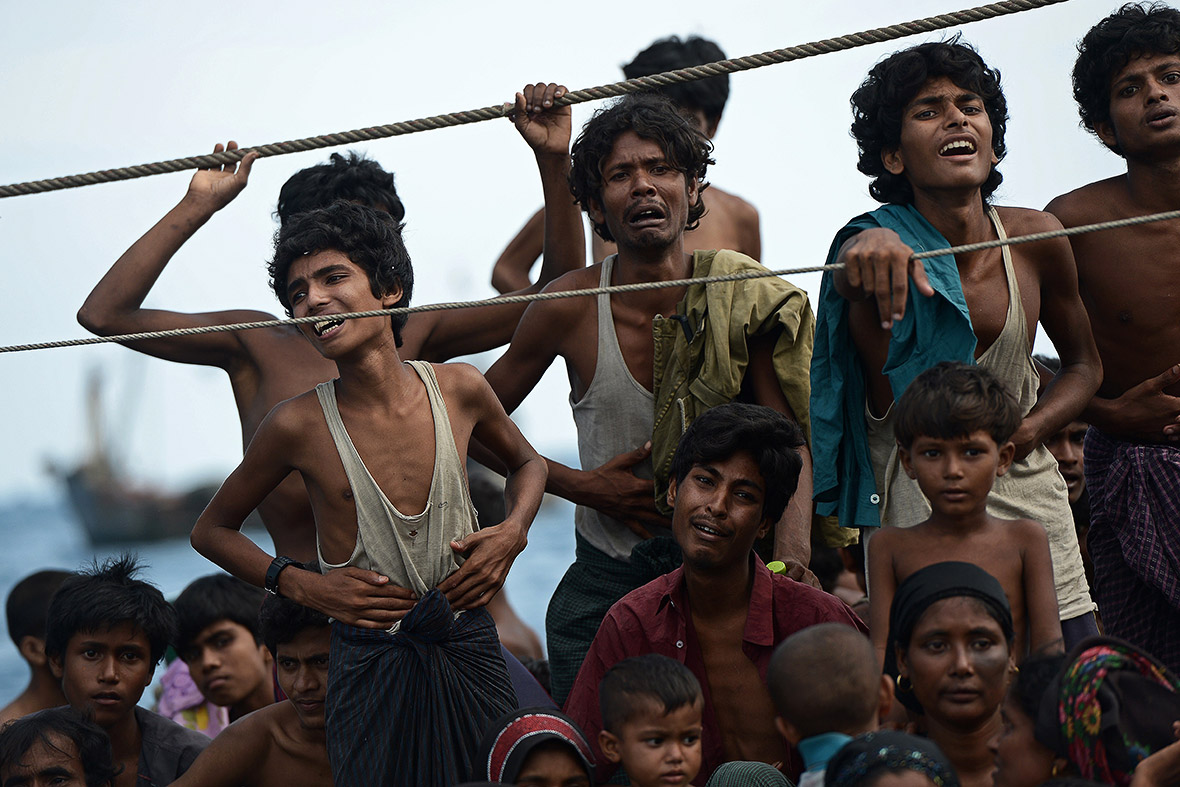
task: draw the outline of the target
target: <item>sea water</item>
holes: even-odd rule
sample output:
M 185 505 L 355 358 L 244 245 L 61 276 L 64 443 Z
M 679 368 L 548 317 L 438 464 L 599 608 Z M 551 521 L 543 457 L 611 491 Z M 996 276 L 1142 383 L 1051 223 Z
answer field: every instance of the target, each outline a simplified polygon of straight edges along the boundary
M 54 568 L 74 570 L 91 562 L 128 551 L 138 555 L 144 567 L 140 577 L 157 585 L 168 599 L 175 598 L 192 579 L 220 570 L 193 550 L 186 538 L 118 545 L 92 546 L 63 498 L 0 503 L 0 597 L 6 599 L 13 586 L 24 577 L 41 569 Z M 512 566 L 506 585 L 509 598 L 520 617 L 544 639 L 544 619 L 547 602 L 574 554 L 573 505 L 548 496 L 529 533 L 528 546 Z M 0 705 L 6 704 L 25 687 L 29 670 L 9 638 L 6 623 L 0 645 Z M 269 552 L 272 548 L 265 531 L 246 533 Z M 150 704 L 152 693 L 150 689 L 144 695 L 143 704 Z

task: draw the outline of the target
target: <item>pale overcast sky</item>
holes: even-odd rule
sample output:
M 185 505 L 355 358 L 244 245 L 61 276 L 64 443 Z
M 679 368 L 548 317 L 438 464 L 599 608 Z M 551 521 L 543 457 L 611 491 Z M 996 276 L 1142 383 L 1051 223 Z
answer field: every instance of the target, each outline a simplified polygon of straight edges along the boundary
M 618 80 L 621 65 L 654 39 L 673 33 L 706 35 L 735 57 L 966 7 L 950 0 L 787 3 L 681 0 L 673 4 L 512 2 L 112 2 L 0 2 L 1 110 L 0 182 L 11 183 L 202 153 L 230 137 L 247 146 L 505 102 L 526 81 L 557 81 L 579 88 Z M 0 498 L 43 495 L 53 488 L 43 464 L 76 461 L 85 449 L 84 382 L 88 369 L 101 368 L 107 382 L 109 424 L 135 478 L 172 487 L 226 475 L 241 455 L 240 432 L 227 380 L 219 369 L 177 366 L 106 345 L 0 356 L 3 452 L 0 462 Z M 856 167 L 847 99 L 873 63 L 899 48 L 942 36 L 933 34 L 731 76 L 731 100 L 719 132 L 711 180 L 753 202 L 762 211 L 763 261 L 774 269 L 820 264 L 833 234 L 846 219 L 875 206 Z M 369 143 L 359 148 L 394 172 L 407 209 L 406 241 L 416 266 L 416 303 L 491 296 L 490 264 L 541 199 L 531 154 L 506 120 Z M 74 316 L 89 290 L 116 258 L 184 194 L 189 174 L 176 174 L 0 201 L 0 266 L 6 281 L 0 345 L 85 336 Z M 963 37 L 1002 71 L 1011 117 L 1000 203 L 1040 208 L 1058 193 L 1121 171 L 1121 162 L 1080 129 L 1068 82 L 1077 40 L 1115 3 L 1075 0 L 962 28 Z M 256 164 L 249 188 L 179 252 L 147 301 L 149 306 L 189 312 L 248 306 L 279 313 L 265 277 L 277 190 L 290 173 L 326 159 L 329 150 L 266 159 Z M 564 370 L 555 369 L 517 414 L 522 429 L 544 453 L 573 454 Z M 819 276 L 801 276 L 797 283 L 816 294 Z M 579 126 L 594 108 L 583 104 L 574 111 Z M 474 359 L 484 369 L 495 354 Z

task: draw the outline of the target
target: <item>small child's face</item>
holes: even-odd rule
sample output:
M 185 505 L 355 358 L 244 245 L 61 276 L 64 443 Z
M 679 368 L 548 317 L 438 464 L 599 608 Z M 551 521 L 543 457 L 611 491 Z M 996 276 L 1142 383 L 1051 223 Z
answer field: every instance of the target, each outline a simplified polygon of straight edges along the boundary
M 231 708 L 247 699 L 262 686 L 270 687 L 271 675 L 269 654 L 264 645 L 258 644 L 249 629 L 242 625 L 226 619 L 217 621 L 202 629 L 181 655 L 188 666 L 193 680 L 204 697 L 215 704 Z
M 916 437 L 909 449 L 901 448 L 899 452 L 903 464 L 910 477 L 915 479 L 935 512 L 943 515 L 967 513 L 983 509 L 996 477 L 1005 473 L 1012 462 L 1015 448 L 1010 441 L 999 447 L 988 431 L 978 430 L 964 436 L 945 438 L 922 435 Z
M 623 725 L 617 736 L 608 732 L 601 733 L 600 744 L 605 757 L 612 762 L 621 763 L 635 787 L 687 787 L 696 776 L 701 764 L 702 699 L 666 713 L 658 702 L 649 702 Z
M 71 707 L 89 713 L 100 727 L 109 728 L 131 714 L 152 677 L 154 666 L 151 661 L 151 645 L 145 633 L 130 623 L 121 623 L 107 629 L 76 633 L 69 639 L 61 660 L 51 659 L 51 666 L 55 675 L 61 678 L 63 691 Z
M 8 787 L 85 787 L 86 783 L 84 770 L 77 747 L 74 742 L 57 733 L 50 733 L 47 740 L 39 738 L 32 743 L 23 755 L 14 758 L 0 767 L 0 783 Z

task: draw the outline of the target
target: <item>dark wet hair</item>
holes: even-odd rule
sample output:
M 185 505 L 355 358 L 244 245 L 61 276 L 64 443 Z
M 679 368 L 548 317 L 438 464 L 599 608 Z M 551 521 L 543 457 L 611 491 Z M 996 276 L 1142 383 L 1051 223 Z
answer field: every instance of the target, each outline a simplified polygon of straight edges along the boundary
M 102 565 L 97 562 L 66 579 L 53 597 L 48 614 L 46 637 L 46 653 L 52 657 L 62 659 L 70 640 L 76 633 L 102 631 L 128 623 L 146 636 L 150 646 L 150 662 L 153 667 L 162 659 L 167 648 L 175 639 L 177 627 L 176 613 L 156 586 L 134 577 L 140 569 L 136 556 L 129 554 L 107 559 Z
M 339 251 L 368 273 L 372 294 L 379 298 L 400 284 L 403 292 L 395 307 L 409 306 L 413 288 L 413 272 L 411 262 L 401 236 L 402 225 L 388 214 L 365 206 L 340 200 L 327 207 L 299 214 L 281 226 L 274 239 L 274 256 L 268 267 L 272 289 L 289 316 L 292 312 L 287 292 L 289 270 L 294 261 L 303 256 L 323 251 Z M 402 314 L 391 317 L 397 347 L 402 345 L 401 332 L 408 315 Z
M 676 35 L 658 40 L 636 55 L 631 62 L 623 66 L 624 75 L 629 79 L 692 67 L 725 59 L 725 54 L 717 44 L 710 40 L 695 36 L 682 40 Z M 666 96 L 682 109 L 702 111 L 710 123 L 719 123 L 729 95 L 729 75 L 724 75 L 663 86 L 654 91 Z
M 731 402 L 708 410 L 692 423 L 681 438 L 669 466 L 669 476 L 681 484 L 693 466 L 727 459 L 743 450 L 752 454 L 759 467 L 765 486 L 763 517 L 773 522 L 778 521 L 797 488 L 802 462 L 798 449 L 806 444 L 800 428 L 779 412 L 767 407 L 745 403 Z
M 1073 70 L 1073 91 L 1083 126 L 1094 133 L 1098 124 L 1110 122 L 1111 82 L 1128 63 L 1139 57 L 1157 54 L 1171 54 L 1180 52 L 1180 11 L 1161 3 L 1128 3 L 1090 29 L 1077 47 L 1079 54 Z M 1116 144 L 1111 150 L 1123 155 Z
M 291 176 L 281 188 L 275 215 L 282 225 L 297 214 L 325 207 L 340 199 L 378 209 L 385 209 L 398 223 L 404 219 L 405 209 L 396 191 L 393 173 L 385 171 L 379 163 L 355 152 L 349 152 L 346 156 L 336 153 L 331 154 L 329 162 L 304 169 Z
M 1008 695 L 1015 700 L 1021 711 L 1034 722 L 1038 719 L 1042 703 L 1050 687 L 1067 664 L 1064 652 L 1038 652 L 1029 655 L 1021 664 L 1020 670 L 1014 678 Z
M 700 196 L 708 186 L 705 180 L 707 166 L 711 163 L 712 143 L 692 125 L 666 97 L 650 93 L 627 95 L 606 108 L 598 110 L 584 127 L 571 149 L 571 167 L 569 182 L 575 201 L 587 209 L 594 203 L 602 206 L 602 166 L 611 153 L 617 138 L 631 130 L 641 138 L 656 142 L 662 149 L 670 165 L 688 179 L 695 178 L 699 185 L 697 202 L 689 207 L 686 230 L 696 229 L 706 209 Z M 593 222 L 595 232 L 606 241 L 614 241 L 605 222 Z
M 44 640 L 46 636 L 46 621 L 52 596 L 71 572 L 60 570 L 42 570 L 34 573 L 20 580 L 9 593 L 6 603 L 6 616 L 9 635 L 18 649 L 22 638 L 29 636 Z
M 836 623 L 825 623 L 808 627 L 789 636 L 775 650 L 768 667 L 767 681 L 771 697 L 780 716 L 795 727 L 803 738 L 831 732 L 851 733 L 859 731 L 875 719 L 878 708 L 881 672 L 871 643 L 866 636 L 850 626 Z M 816 680 L 817 675 L 829 676 L 824 680 Z
M 21 758 L 39 741 L 61 752 L 50 737 L 58 736 L 72 742 L 76 747 L 87 787 L 107 787 L 123 769 L 115 764 L 110 738 L 103 729 L 71 707 L 59 707 L 30 714 L 9 723 L 0 731 L 0 772 L 19 763 Z
M 897 443 L 908 450 L 919 436 L 949 439 L 965 436 L 979 430 L 986 431 L 1000 447 L 1009 440 L 1019 426 L 1022 419 L 1020 407 L 1013 395 L 994 375 L 979 366 L 955 362 L 942 362 L 921 373 L 906 389 L 896 406 L 894 429 Z
M 191 646 L 198 635 L 207 627 L 221 620 L 228 620 L 245 628 L 253 635 L 255 642 L 261 644 L 261 638 L 258 632 L 258 618 L 259 608 L 265 595 L 263 590 L 227 574 L 217 573 L 198 578 L 188 585 L 173 602 L 178 618 L 177 650 L 182 653 Z
M 273 657 L 277 658 L 277 647 L 281 644 L 292 641 L 306 628 L 316 628 L 327 627 L 331 624 L 328 616 L 318 611 L 277 595 L 265 594 L 258 616 L 258 632 Z M 298 565 L 300 569 L 319 572 L 319 565 L 315 560 Z M 287 570 L 297 570 L 294 565 Z
M 666 714 L 702 701 L 703 696 L 700 684 L 695 675 L 686 666 L 675 660 L 659 654 L 650 653 L 625 659 L 617 663 L 606 672 L 599 685 L 599 703 L 603 729 L 616 735 L 621 734 L 621 727 L 636 714 L 654 703 Z
M 953 765 L 934 741 L 898 731 L 878 730 L 857 737 L 847 743 L 829 760 L 825 773 L 825 784 L 829 787 L 873 787 L 884 775 L 914 771 L 925 776 L 938 787 L 959 787 L 959 780 Z
M 895 175 L 885 169 L 881 153 L 899 148 L 904 110 L 929 81 L 947 76 L 957 87 L 979 94 L 992 126 L 992 149 L 1001 162 L 1006 154 L 1005 137 L 1008 107 L 1000 84 L 999 71 L 989 68 L 975 50 L 956 36 L 945 42 L 930 42 L 894 53 L 873 67 L 864 81 L 850 99 L 854 114 L 851 130 L 859 149 L 858 170 L 874 179 L 869 188 L 872 197 L 882 203 L 910 204 L 913 200 L 913 189 L 905 174 Z M 981 190 L 985 202 L 1002 182 L 1002 176 L 994 164 Z

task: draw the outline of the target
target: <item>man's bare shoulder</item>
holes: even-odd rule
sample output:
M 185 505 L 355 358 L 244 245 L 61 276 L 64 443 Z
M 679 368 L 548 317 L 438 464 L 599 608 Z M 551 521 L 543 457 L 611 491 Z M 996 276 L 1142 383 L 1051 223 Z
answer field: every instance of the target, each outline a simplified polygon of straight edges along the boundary
M 461 397 L 461 401 L 468 402 L 472 396 L 478 396 L 490 391 L 490 387 L 482 373 L 473 365 L 463 362 L 432 363 L 431 365 L 440 388 L 446 395 L 457 395 Z
M 1062 228 L 1062 224 L 1058 217 L 1049 212 L 1028 208 L 1001 206 L 995 206 L 1007 235 L 1011 237 L 1055 230 Z
M 589 266 L 568 272 L 558 277 L 543 288 L 543 292 L 565 291 L 599 286 L 601 276 L 602 262 L 600 261 Z
M 272 408 L 260 428 L 281 436 L 299 436 L 311 423 L 324 423 L 323 411 L 315 390 L 311 390 L 280 402 Z
M 1086 185 L 1055 198 L 1046 206 L 1046 210 L 1056 216 L 1065 227 L 1072 227 L 1117 218 L 1127 215 L 1126 208 L 1127 193 L 1125 176 L 1120 175 Z

